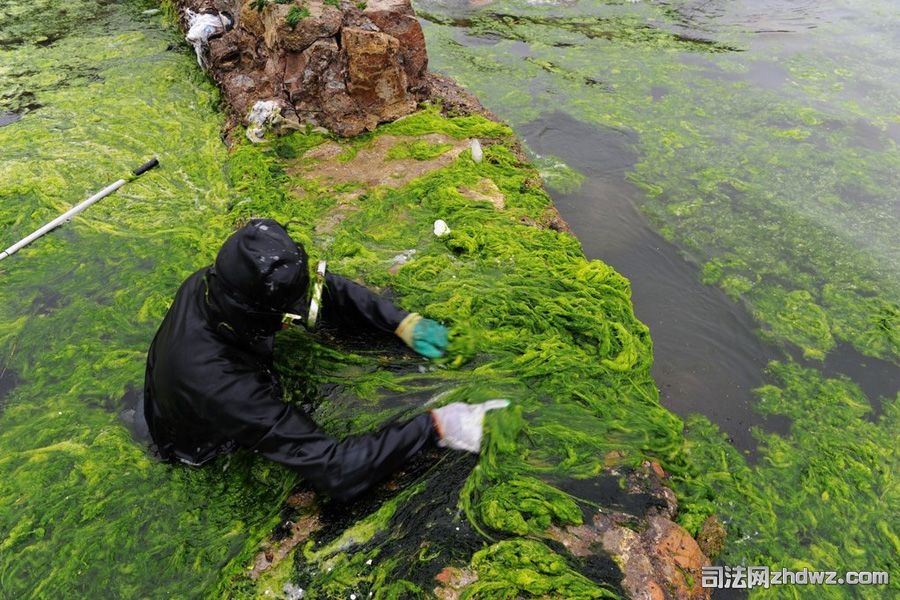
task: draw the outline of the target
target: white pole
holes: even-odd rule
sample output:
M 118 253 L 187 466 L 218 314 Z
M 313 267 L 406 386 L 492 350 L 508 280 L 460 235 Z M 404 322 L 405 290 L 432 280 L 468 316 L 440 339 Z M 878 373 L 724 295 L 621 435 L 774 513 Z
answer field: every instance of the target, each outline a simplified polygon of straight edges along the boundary
M 21 240 L 17 242 L 0 253 L 0 260 L 5 259 L 23 247 L 57 227 L 66 222 L 89 206 L 112 193 L 127 183 L 126 179 L 120 179 L 82 202 Z M 138 176 L 158 165 L 158 161 L 154 159 L 133 171 L 134 176 Z

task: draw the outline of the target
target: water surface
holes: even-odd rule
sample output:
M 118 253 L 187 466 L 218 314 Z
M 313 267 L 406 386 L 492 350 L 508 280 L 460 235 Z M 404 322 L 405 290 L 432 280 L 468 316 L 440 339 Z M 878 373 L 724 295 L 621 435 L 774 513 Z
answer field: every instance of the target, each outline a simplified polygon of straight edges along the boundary
M 415 3 L 425 26 L 431 68 L 452 75 L 519 132 L 541 167 L 560 210 L 578 235 L 587 254 L 610 263 L 630 278 L 636 312 L 650 327 L 654 342 L 654 374 L 663 403 L 685 417 L 695 459 L 707 470 L 731 536 L 725 564 L 878 566 L 897 573 L 897 495 L 891 480 L 900 465 L 896 451 L 900 371 L 900 228 L 898 127 L 900 123 L 900 19 L 895 2 L 834 2 L 528 2 L 452 3 L 423 0 Z M 884 589 L 823 588 L 824 597 L 883 597 Z

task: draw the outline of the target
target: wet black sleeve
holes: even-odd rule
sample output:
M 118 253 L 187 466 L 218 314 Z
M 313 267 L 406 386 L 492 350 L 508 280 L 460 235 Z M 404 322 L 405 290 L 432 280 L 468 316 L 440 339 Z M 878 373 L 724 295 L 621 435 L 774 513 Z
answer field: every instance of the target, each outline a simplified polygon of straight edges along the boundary
M 388 333 L 393 333 L 399 324 L 410 313 L 396 306 L 388 299 L 375 293 L 367 288 L 343 277 L 330 273 L 326 273 L 322 302 L 321 322 L 323 326 L 353 331 L 363 328 L 369 328 Z
M 437 438 L 430 412 L 420 415 L 407 422 L 389 425 L 376 432 L 354 436 L 339 441 L 323 432 L 311 418 L 301 410 L 282 402 L 274 382 L 266 382 L 263 375 L 248 372 L 243 376 L 244 386 L 232 379 L 228 387 L 230 392 L 237 392 L 242 386 L 244 393 L 234 402 L 216 402 L 216 421 L 224 429 L 224 433 L 243 446 L 296 470 L 317 490 L 341 501 L 349 500 L 385 478 L 420 451 L 436 443 Z

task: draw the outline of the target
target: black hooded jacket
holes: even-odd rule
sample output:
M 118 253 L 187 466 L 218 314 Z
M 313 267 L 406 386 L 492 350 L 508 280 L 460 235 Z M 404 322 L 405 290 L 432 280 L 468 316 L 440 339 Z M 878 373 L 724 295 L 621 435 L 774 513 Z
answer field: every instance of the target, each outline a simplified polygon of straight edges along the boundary
M 350 499 L 373 485 L 437 439 L 430 414 L 426 413 L 405 423 L 390 425 L 376 432 L 338 441 L 324 433 L 305 412 L 283 402 L 280 386 L 273 369 L 274 334 L 281 328 L 281 312 L 304 313 L 308 275 L 305 253 L 275 221 L 257 220 L 234 234 L 222 247 L 215 265 L 196 272 L 182 284 L 151 345 L 147 361 L 143 409 L 151 435 L 163 459 L 198 465 L 239 446 L 254 451 L 297 470 L 318 490 L 340 500 Z M 325 279 L 321 318 L 324 325 L 340 328 L 366 327 L 391 334 L 408 313 L 350 280 L 328 273 Z

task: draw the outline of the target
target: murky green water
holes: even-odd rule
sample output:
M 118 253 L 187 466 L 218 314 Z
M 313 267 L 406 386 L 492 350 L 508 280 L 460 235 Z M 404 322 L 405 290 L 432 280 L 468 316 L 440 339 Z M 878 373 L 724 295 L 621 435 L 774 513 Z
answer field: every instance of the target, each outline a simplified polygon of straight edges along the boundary
M 740 14 L 740 8 L 712 3 L 566 4 L 495 3 L 454 20 L 424 1 L 419 10 L 434 22 L 427 27 L 433 68 L 451 73 L 514 125 L 524 125 L 560 110 L 590 126 L 614 128 L 634 133 L 639 162 L 625 175 L 644 190 L 637 202 L 663 234 L 701 265 L 703 280 L 748 303 L 770 339 L 800 350 L 807 358 L 822 359 L 840 342 L 850 343 L 865 355 L 897 362 L 900 346 L 897 334 L 897 299 L 900 295 L 900 251 L 896 242 L 900 123 L 897 111 L 896 35 L 889 3 L 846 3 L 829 9 L 772 2 L 756 16 Z
M 455 77 L 524 135 L 542 157 L 552 185 L 559 159 L 586 175 L 581 191 L 562 188 L 555 195 L 590 255 L 607 260 L 632 278 L 639 315 L 648 321 L 657 344 L 656 373 L 669 385 L 669 405 L 683 411 L 708 413 L 746 449 L 748 425 L 766 417 L 789 417 L 788 426 L 752 428 L 762 458 L 749 467 L 730 444 L 698 445 L 695 451 L 721 495 L 717 502 L 736 535 L 722 560 L 725 564 L 897 570 L 900 495 L 896 486 L 900 373 L 900 207 L 900 134 L 897 6 L 891 2 L 666 2 L 490 3 L 479 8 L 424 0 L 415 4 L 425 18 L 431 68 Z M 882 597 L 883 590 L 827 588 L 820 597 Z M 690 422 L 689 437 L 716 436 L 704 418 Z M 757 388 L 743 408 L 734 381 Z M 715 287 L 737 304 L 716 297 Z M 685 380 L 687 374 L 716 383 Z

